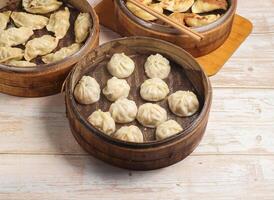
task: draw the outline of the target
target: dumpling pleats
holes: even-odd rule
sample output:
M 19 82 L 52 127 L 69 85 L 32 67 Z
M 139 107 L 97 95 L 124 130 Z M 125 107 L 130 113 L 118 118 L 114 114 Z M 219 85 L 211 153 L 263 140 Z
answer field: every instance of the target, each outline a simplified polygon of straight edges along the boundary
M 6 30 L 0 30 L 0 46 L 17 46 L 17 45 L 25 43 L 33 34 L 33 33 L 32 29 L 24 27 L 20 27 L 22 28 L 10 28 Z
M 87 37 L 89 33 L 89 28 L 90 28 L 92 24 L 90 17 L 91 16 L 87 13 L 80 13 L 77 18 L 75 22 L 74 28 L 75 36 L 75 41 L 78 43 L 82 43 Z
M 41 29 L 45 27 L 48 23 L 49 19 L 46 17 L 39 15 L 30 14 L 23 12 L 13 12 L 11 15 L 11 17 L 14 23 L 17 27 L 27 27 L 32 29 L 33 30 Z
M 22 0 L 22 5 L 25 10 L 31 13 L 33 13 L 44 14 L 49 13 L 58 9 L 59 9 L 62 4 L 63 3 L 56 0 Z
M 23 67 L 31 67 L 36 66 L 36 64 L 28 61 L 20 60 L 11 60 L 5 63 L 12 66 Z
M 23 50 L 19 48 L 5 47 L 0 47 L 0 63 L 1 63 L 11 60 L 21 60 L 23 56 Z
M 10 17 L 11 11 L 8 11 L 0 13 L 0 30 L 2 30 L 6 29 L 8 23 L 10 19 Z

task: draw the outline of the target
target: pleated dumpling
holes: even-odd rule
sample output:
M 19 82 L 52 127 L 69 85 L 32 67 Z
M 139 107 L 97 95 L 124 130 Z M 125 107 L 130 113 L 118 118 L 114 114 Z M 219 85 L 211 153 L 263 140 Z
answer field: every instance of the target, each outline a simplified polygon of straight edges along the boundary
M 10 60 L 20 60 L 22 59 L 24 54 L 23 55 L 23 50 L 19 48 L 5 47 L 0 47 L 0 63 L 2 63 L 6 62 Z
M 52 14 L 51 14 L 48 25 L 46 26 L 47 30 L 55 33 L 55 37 L 59 39 L 63 38 L 66 34 L 69 28 L 70 24 L 69 17 L 70 19 L 70 12 L 68 8 L 66 6 L 64 10 L 62 10 L 58 11 Z
M 226 10 L 228 9 L 228 5 L 227 0 L 196 0 L 196 1 L 192 7 L 192 12 L 195 13 L 203 13 L 212 11 L 221 9 L 222 10 Z
M 20 60 L 11 60 L 7 62 L 4 64 L 12 65 L 10 66 L 25 67 L 32 67 L 36 66 L 36 64 L 28 61 Z
M 122 97 L 127 98 L 129 94 L 130 90 L 130 87 L 126 80 L 123 79 L 119 79 L 115 77 L 113 77 L 107 81 L 107 85 L 106 86 L 103 90 L 103 93 L 108 100 L 111 101 L 115 101 Z
M 24 27 L 17 28 L 13 27 L 5 30 L 0 30 L 0 46 L 17 46 L 17 45 L 25 43 L 34 33 L 33 33 L 32 29 Z
M 99 110 L 93 112 L 88 118 L 89 123 L 93 125 L 95 128 L 108 135 L 109 135 L 116 131 L 115 130 L 116 128 L 115 123 L 109 112 L 104 112 L 99 109 Z
M 44 14 L 49 13 L 58 9 L 59 9 L 62 4 L 63 3 L 56 0 L 22 0 L 22 5 L 25 10 L 31 13 L 33 13 Z
M 75 21 L 74 27 L 75 37 L 75 41 L 78 43 L 82 43 L 87 37 L 89 33 L 89 30 L 92 25 L 91 19 L 89 13 L 80 13 Z
M 158 78 L 163 79 L 167 78 L 170 72 L 171 68 L 169 61 L 166 58 L 159 54 L 155 54 L 157 55 L 152 55 L 148 57 L 146 62 L 144 66 L 145 67 L 145 71 L 146 75 L 150 78 Z
M 170 110 L 176 115 L 182 117 L 187 117 L 191 116 L 196 113 L 199 109 L 199 102 L 197 97 L 193 92 L 189 91 L 177 91 L 169 96 L 168 98 L 168 102 Z
M 148 101 L 152 101 L 154 102 L 163 100 L 168 94 L 169 93 L 169 89 L 167 84 L 161 79 L 157 78 L 154 78 L 146 80 L 141 86 L 140 93 L 140 94 L 143 99 Z
M 44 36 L 37 38 L 31 39 L 33 40 L 28 41 L 25 47 L 25 52 L 24 56 L 27 61 L 29 61 L 35 58 L 40 55 L 45 55 L 50 53 L 57 47 L 59 39 L 58 41 L 58 39 L 53 37 L 53 36 L 48 35 L 44 35 Z
M 151 128 L 155 128 L 156 127 L 167 120 L 167 113 L 165 109 L 160 106 L 156 104 L 148 103 L 142 104 L 139 108 L 137 115 L 137 119 L 143 126 Z
M 159 140 L 161 140 L 170 137 L 179 133 L 182 131 L 183 131 L 183 129 L 180 124 L 173 120 L 169 120 L 165 122 L 164 122 L 158 126 L 157 125 L 156 132 L 156 139 Z
M 27 27 L 33 29 L 31 30 L 36 30 L 44 28 L 48 23 L 49 19 L 46 17 L 39 15 L 30 14 L 25 12 L 12 12 L 11 17 L 14 23 L 17 27 Z
M 185 22 L 188 26 L 193 27 L 198 27 L 202 26 L 207 25 L 214 22 L 215 21 L 220 18 L 220 15 L 219 14 L 215 15 L 216 14 L 204 15 L 203 16 L 196 14 L 189 14 L 185 16 Z
M 185 14 L 186 13 L 175 12 L 170 15 L 168 17 L 180 24 L 185 25 L 185 20 L 184 22 Z
M 8 11 L 0 13 L 0 30 L 2 30 L 6 29 L 7 25 L 10 20 L 10 17 L 11 11 Z
M 119 129 L 113 136 L 115 138 L 124 141 L 128 142 L 141 143 L 144 141 L 143 135 L 141 131 L 137 126 L 132 125 L 130 126 L 124 126 Z
M 161 0 L 161 5 L 163 8 L 172 12 L 185 12 L 189 10 L 194 3 L 194 0 Z
M 80 48 L 80 44 L 76 43 L 73 44 L 67 47 L 64 47 L 54 53 L 49 54 L 42 57 L 42 60 L 43 62 L 49 64 L 47 63 L 52 63 L 63 59 L 77 52 Z

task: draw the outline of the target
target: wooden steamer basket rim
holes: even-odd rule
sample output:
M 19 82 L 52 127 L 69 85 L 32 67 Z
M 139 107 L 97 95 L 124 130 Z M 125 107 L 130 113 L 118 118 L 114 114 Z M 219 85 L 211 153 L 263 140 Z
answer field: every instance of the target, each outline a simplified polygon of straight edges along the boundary
M 120 42 L 125 43 L 129 40 L 140 40 L 153 41 L 158 42 L 166 46 L 171 47 L 191 58 L 189 65 L 197 67 L 201 73 L 203 80 L 205 80 L 206 84 L 204 88 L 206 91 L 203 107 L 200 112 L 198 117 L 191 124 L 191 125 L 178 134 L 160 141 L 152 141 L 143 143 L 139 143 L 127 142 L 116 139 L 103 133 L 96 129 L 82 116 L 78 110 L 76 105 L 77 103 L 74 98 L 73 93 L 74 88 L 73 83 L 73 76 L 76 72 L 80 71 L 86 67 L 81 65 L 83 61 L 78 62 L 73 69 L 69 75 L 66 86 L 66 93 L 71 104 L 71 108 L 75 115 L 78 120 L 89 130 L 90 134 L 94 134 L 98 137 L 103 139 L 109 143 L 117 145 L 121 148 L 130 148 L 134 149 L 138 151 L 142 151 L 142 149 L 147 149 L 155 147 L 161 148 L 162 144 L 164 149 L 169 145 L 174 145 L 175 141 L 181 138 L 187 138 L 192 135 L 199 126 L 199 125 L 203 119 L 207 114 L 211 105 L 212 95 L 212 90 L 210 82 L 208 78 L 203 70 L 194 58 L 187 52 L 181 48 L 171 43 L 158 39 L 147 37 L 136 36 L 132 36 L 132 37 L 116 39 L 102 45 L 98 47 L 88 54 L 92 60 L 90 62 L 94 68 L 98 63 L 102 61 L 106 52 L 103 50 L 101 54 L 103 55 L 99 57 L 97 56 L 100 55 L 99 50 L 102 49 L 107 49 L 107 47 L 113 47 L 113 45 Z M 79 80 L 75 80 L 76 84 Z M 152 50 L 157 51 L 155 48 Z M 172 54 L 171 50 L 169 53 Z
M 153 22 L 148 22 L 134 15 L 126 6 L 124 0 L 115 0 L 117 4 L 120 11 L 127 15 L 130 19 L 139 25 L 152 31 L 155 31 L 160 32 L 163 34 L 177 34 L 182 35 L 182 33 L 171 27 L 169 27 Z M 212 32 L 216 28 L 220 27 L 224 23 L 229 20 L 230 17 L 233 17 L 236 11 L 237 5 L 237 0 L 228 0 L 230 4 L 229 6 L 230 6 L 228 10 L 226 11 L 224 15 L 214 22 L 204 26 L 198 27 L 194 27 L 190 28 L 200 33 L 208 33 Z

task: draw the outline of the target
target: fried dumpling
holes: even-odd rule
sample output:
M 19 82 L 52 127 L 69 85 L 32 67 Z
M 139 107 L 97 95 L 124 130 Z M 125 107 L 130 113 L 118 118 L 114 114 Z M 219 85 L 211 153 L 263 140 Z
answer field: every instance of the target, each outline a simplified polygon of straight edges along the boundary
M 129 142 L 142 143 L 144 140 L 143 135 L 141 131 L 137 126 L 132 125 L 130 126 L 124 126 L 119 129 L 114 135 L 113 133 L 113 137 L 120 140 Z
M 215 21 L 220 18 L 220 17 L 219 13 L 218 15 L 213 14 L 207 15 L 203 15 L 203 16 L 196 14 L 189 14 L 185 16 L 185 21 L 186 25 L 187 25 L 191 27 L 198 27 L 202 26 L 207 25 Z
M 43 62 L 48 64 L 49 63 L 55 62 L 63 59 L 77 52 L 80 48 L 80 44 L 76 43 L 73 44 L 67 47 L 64 47 L 54 53 L 49 54 L 42 57 L 42 60 Z
M 82 43 L 87 37 L 89 33 L 89 28 L 90 28 L 92 24 L 91 19 L 89 13 L 80 13 L 77 18 L 74 25 L 75 39 L 76 42 L 78 43 Z
M 163 8 L 172 12 L 185 12 L 189 10 L 194 3 L 194 0 L 161 0 L 161 3 L 160 3 Z
M 8 11 L 0 13 L 0 30 L 2 30 L 6 29 L 8 23 L 10 19 L 10 17 L 11 11 Z
M 227 0 L 197 0 L 192 7 L 192 12 L 195 13 L 203 13 L 212 11 L 220 9 L 223 10 L 227 10 L 228 6 Z
M 27 42 L 25 50 L 24 56 L 27 61 L 29 61 L 35 58 L 40 55 L 45 55 L 50 53 L 57 47 L 59 39 L 58 41 L 58 39 L 53 37 L 54 36 L 47 35 L 45 35 L 39 38 L 35 38 Z
M 45 27 L 48 23 L 49 19 L 46 17 L 39 15 L 30 14 L 25 12 L 12 12 L 11 17 L 14 23 L 17 27 L 27 27 L 32 29 L 33 30 L 41 29 Z
M 25 43 L 34 33 L 33 33 L 32 29 L 24 27 L 17 28 L 13 27 L 5 30 L 0 30 L 0 46 L 17 46 L 17 45 Z
M 22 0 L 22 5 L 25 10 L 31 13 L 35 13 L 44 14 L 49 13 L 58 9 L 59 9 L 62 4 L 63 3 L 56 0 Z
M 147 21 L 153 21 L 157 19 L 157 18 L 145 11 L 139 8 L 133 4 L 129 2 L 127 2 L 126 5 L 129 10 L 135 15 L 140 18 Z M 157 12 L 159 13 L 163 13 L 163 9 L 160 3 L 156 3 L 152 4 L 146 5 L 151 8 Z
M 28 61 L 20 60 L 10 60 L 7 62 L 5 63 L 12 66 L 23 67 L 31 67 L 36 66 L 36 64 Z
M 23 55 L 23 50 L 19 48 L 5 47 L 0 47 L 0 63 L 6 62 L 10 60 L 20 60 L 22 59 L 24 54 Z
M 63 10 L 61 10 L 56 12 L 52 14 L 51 14 L 49 22 L 47 26 L 46 25 L 47 30 L 55 33 L 55 37 L 60 39 L 64 37 L 66 34 L 69 28 L 70 24 L 69 20 L 70 16 L 70 12 L 68 8 L 67 7 Z
M 176 12 L 172 13 L 170 16 L 169 14 L 169 18 L 170 18 L 180 24 L 185 25 L 185 20 L 184 22 L 185 14 L 184 13 Z

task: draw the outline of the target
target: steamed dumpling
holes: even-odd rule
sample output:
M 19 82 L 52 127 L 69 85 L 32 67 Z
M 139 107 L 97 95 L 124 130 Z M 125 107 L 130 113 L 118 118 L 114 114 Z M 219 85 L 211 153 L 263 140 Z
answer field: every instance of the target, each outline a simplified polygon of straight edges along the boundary
M 120 123 L 128 123 L 134 121 L 136 117 L 138 109 L 135 102 L 126 98 L 119 98 L 115 103 L 111 104 L 110 108 L 110 112 L 115 122 Z
M 113 134 L 111 133 L 115 132 L 116 126 L 115 128 L 115 123 L 109 112 L 104 112 L 99 109 L 99 110 L 93 112 L 88 118 L 89 123 L 93 125 L 95 128 L 108 135 Z
M 148 57 L 146 62 L 144 66 L 145 68 L 146 75 L 150 78 L 158 78 L 163 79 L 167 78 L 170 72 L 171 68 L 169 61 L 166 58 L 159 54 L 155 54 L 157 55 L 152 55 Z
M 142 104 L 139 108 L 137 115 L 137 119 L 143 126 L 151 128 L 155 128 L 156 127 L 167 120 L 167 113 L 165 109 L 160 106 L 156 104 L 148 103 Z
M 10 66 L 25 67 L 33 67 L 37 65 L 34 63 L 22 60 L 11 60 L 7 62 L 4 64 L 12 65 Z
M 195 13 L 203 13 L 212 11 L 220 9 L 223 10 L 227 10 L 228 6 L 227 0 L 196 0 L 196 1 L 192 7 L 192 12 Z
M 36 30 L 44 28 L 48 23 L 49 19 L 46 17 L 40 15 L 36 15 L 23 12 L 12 12 L 11 17 L 14 23 L 17 27 L 27 27 L 33 29 L 31 30 Z
M 107 68 L 110 74 L 118 78 L 126 78 L 130 76 L 133 72 L 135 68 L 135 64 L 133 60 L 129 57 L 123 53 L 115 53 L 110 60 L 107 65 Z
M 218 15 L 213 14 L 207 15 L 203 15 L 203 16 L 195 14 L 189 14 L 191 15 L 186 15 L 185 18 L 185 22 L 188 26 L 193 27 L 198 27 L 202 26 L 207 25 L 215 21 L 220 18 L 220 17 L 219 13 Z
M 157 125 L 156 132 L 156 139 L 159 140 L 161 140 L 170 137 L 179 133 L 182 131 L 183 131 L 183 129 L 176 121 L 172 120 L 167 120 L 169 121 L 164 122 L 158 126 Z
M 168 85 L 161 79 L 157 78 L 154 78 L 146 80 L 141 86 L 140 93 L 140 94 L 143 99 L 149 101 L 160 101 L 162 100 L 168 95 L 169 91 Z
M 196 113 L 199 109 L 199 102 L 197 97 L 193 92 L 189 91 L 177 91 L 169 96 L 168 99 L 168 103 L 171 111 L 176 115 L 182 117 L 186 117 L 191 116 Z
M 52 63 L 63 59 L 77 52 L 80 48 L 80 44 L 76 43 L 73 44 L 67 47 L 64 47 L 54 53 L 52 53 L 42 57 L 42 61 L 45 63 Z
M 11 11 L 8 11 L 0 13 L 0 30 L 2 30 L 6 29 L 7 25 L 10 20 L 10 17 Z
M 31 13 L 35 13 L 44 14 L 57 10 L 62 4 L 63 3 L 56 0 L 22 0 L 22 5 L 25 10 Z
M 189 10 L 194 3 L 194 0 L 161 0 L 161 4 L 163 8 L 172 12 L 185 12 Z
M 24 56 L 27 61 L 29 61 L 35 58 L 40 55 L 45 55 L 52 52 L 57 46 L 59 40 L 49 35 L 45 35 L 39 38 L 35 38 L 27 42 Z
M 70 24 L 69 17 L 70 19 L 70 12 L 68 8 L 66 6 L 64 10 L 62 10 L 58 11 L 52 14 L 51 14 L 48 25 L 46 26 L 47 30 L 55 33 L 55 37 L 60 39 L 64 37 L 66 34 L 69 28 Z
M 100 97 L 100 91 L 101 93 L 100 86 L 97 81 L 93 78 L 89 76 L 83 76 L 76 86 L 74 90 L 74 96 L 77 101 L 82 104 L 92 104 L 98 101 L 99 101 Z
M 111 101 L 115 101 L 120 98 L 124 97 L 127 98 L 129 94 L 130 90 L 130 86 L 128 85 L 127 81 L 123 79 L 119 79 L 115 77 L 113 77 L 107 81 L 107 85 L 106 86 L 103 90 L 103 93 L 108 100 Z
M 90 28 L 92 24 L 91 19 L 89 13 L 80 13 L 77 18 L 74 25 L 75 38 L 75 42 L 80 43 L 82 43 L 87 37 L 89 33 L 89 28 Z
M 11 60 L 21 60 L 24 54 L 23 55 L 23 50 L 19 48 L 5 47 L 0 47 L 0 63 L 1 63 Z
M 0 30 L 0 46 L 17 46 L 17 45 L 25 43 L 34 33 L 33 33 L 32 29 L 24 27 L 17 28 L 13 28 L 15 27 L 4 30 Z
M 124 126 L 117 131 L 113 136 L 115 138 L 124 141 L 129 142 L 142 143 L 144 141 L 143 136 L 143 135 L 140 129 L 136 126 L 130 125 L 132 126 Z

